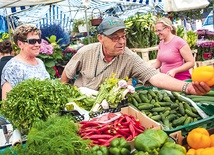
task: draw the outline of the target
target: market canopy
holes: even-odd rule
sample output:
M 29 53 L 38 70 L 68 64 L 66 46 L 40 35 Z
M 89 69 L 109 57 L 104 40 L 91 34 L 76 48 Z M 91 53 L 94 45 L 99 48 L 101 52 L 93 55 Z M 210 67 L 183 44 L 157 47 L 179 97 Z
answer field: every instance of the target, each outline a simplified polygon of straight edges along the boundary
M 56 2 L 65 1 L 63 0 L 1 0 L 0 3 L 0 8 L 9 7 L 13 7 L 28 6 L 32 6 L 40 4 L 47 4 L 45 5 L 49 4 L 58 3 Z

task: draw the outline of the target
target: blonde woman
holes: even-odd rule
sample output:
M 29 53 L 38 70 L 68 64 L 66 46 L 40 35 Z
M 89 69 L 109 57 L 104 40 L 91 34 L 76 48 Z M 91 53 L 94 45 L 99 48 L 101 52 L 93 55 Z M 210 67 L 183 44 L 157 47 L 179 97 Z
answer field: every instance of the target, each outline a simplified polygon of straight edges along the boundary
M 161 41 L 160 42 L 158 48 L 158 50 L 157 61 L 151 65 L 157 69 L 160 68 L 160 71 L 170 76 L 180 80 L 184 80 L 191 79 L 191 75 L 189 71 L 189 69 L 193 68 L 194 64 L 194 58 L 192 54 L 192 52 L 189 46 L 185 40 L 175 35 L 176 31 L 176 29 L 172 24 L 171 20 L 165 17 L 158 19 L 155 26 L 155 31 Z

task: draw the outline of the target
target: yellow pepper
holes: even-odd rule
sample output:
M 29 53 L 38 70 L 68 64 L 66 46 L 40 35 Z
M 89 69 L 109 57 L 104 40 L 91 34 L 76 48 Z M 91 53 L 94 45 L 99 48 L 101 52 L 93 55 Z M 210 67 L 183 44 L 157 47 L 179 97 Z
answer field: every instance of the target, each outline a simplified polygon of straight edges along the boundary
M 197 150 L 190 148 L 192 149 L 189 149 L 186 154 L 187 155 L 195 155 L 196 151 Z
M 214 147 L 208 147 L 210 148 L 206 148 L 201 151 L 200 155 L 213 155 L 214 153 Z
M 190 131 L 188 135 L 187 136 L 187 142 L 190 147 L 194 149 L 197 149 L 210 147 L 211 143 L 211 141 L 209 133 L 205 128 L 201 128 L 199 127 L 197 128 L 196 128 Z M 197 155 L 197 151 L 196 154 Z
M 194 67 L 192 74 L 192 80 L 195 81 L 201 82 L 205 82 L 207 85 L 212 86 L 214 85 L 214 68 L 210 66 L 203 66 L 195 68 Z

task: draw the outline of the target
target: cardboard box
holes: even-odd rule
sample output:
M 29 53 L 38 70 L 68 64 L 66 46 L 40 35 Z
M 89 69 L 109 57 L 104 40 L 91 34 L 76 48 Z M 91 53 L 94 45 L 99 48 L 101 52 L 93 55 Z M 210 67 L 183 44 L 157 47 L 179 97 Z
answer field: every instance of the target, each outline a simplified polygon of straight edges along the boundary
M 121 107 L 121 111 L 119 112 L 131 115 L 135 117 L 136 118 L 138 118 L 142 126 L 143 126 L 147 129 L 148 128 L 158 129 L 162 129 L 161 124 L 153 120 L 146 115 L 142 113 L 134 108 L 130 106 L 122 108 Z
M 143 126 L 147 129 L 150 128 L 157 129 L 161 129 L 161 125 L 157 122 L 156 122 L 153 120 L 149 118 L 149 117 L 142 113 L 130 106 L 122 108 L 121 107 L 121 111 L 119 112 L 126 114 L 134 116 L 136 118 L 138 118 L 142 126 Z M 134 150 L 134 140 L 133 140 L 129 142 L 130 145 L 132 150 Z

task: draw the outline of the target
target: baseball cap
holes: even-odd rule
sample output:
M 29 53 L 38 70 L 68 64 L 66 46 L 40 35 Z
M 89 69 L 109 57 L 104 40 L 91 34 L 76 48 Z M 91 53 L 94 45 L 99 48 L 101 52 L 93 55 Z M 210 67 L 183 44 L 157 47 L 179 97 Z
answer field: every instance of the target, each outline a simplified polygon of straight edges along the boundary
M 121 29 L 125 29 L 125 25 L 123 20 L 117 17 L 112 16 L 108 16 L 110 17 L 107 17 L 104 19 L 103 20 L 99 26 L 98 27 L 98 33 L 101 34 L 110 35 L 117 31 Z

